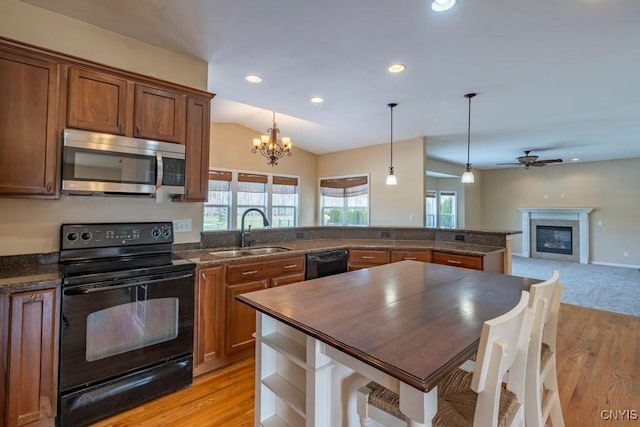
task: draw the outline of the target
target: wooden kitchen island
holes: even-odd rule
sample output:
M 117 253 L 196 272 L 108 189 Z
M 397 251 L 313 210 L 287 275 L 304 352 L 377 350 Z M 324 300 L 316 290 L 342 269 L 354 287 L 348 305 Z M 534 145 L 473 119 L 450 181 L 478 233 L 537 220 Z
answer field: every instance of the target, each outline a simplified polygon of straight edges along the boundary
M 399 393 L 401 410 L 414 422 L 429 425 L 437 409 L 437 382 L 476 352 L 484 320 L 500 316 L 516 305 L 523 290 L 528 290 L 537 280 L 414 261 L 404 261 L 240 295 L 236 298 L 257 310 L 256 349 L 256 400 L 255 425 L 327 426 L 352 425 L 357 421 L 354 402 L 356 389 L 371 379 Z

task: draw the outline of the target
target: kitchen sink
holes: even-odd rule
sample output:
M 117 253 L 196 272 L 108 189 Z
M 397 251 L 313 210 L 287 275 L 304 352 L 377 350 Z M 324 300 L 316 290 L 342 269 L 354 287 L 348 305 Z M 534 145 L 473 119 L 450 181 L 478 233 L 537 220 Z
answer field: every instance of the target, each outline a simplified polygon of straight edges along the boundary
M 288 251 L 291 249 L 282 247 L 269 246 L 271 247 L 264 247 L 232 249 L 226 250 L 217 251 L 209 252 L 210 255 L 219 257 L 230 258 L 245 256 L 257 255 L 270 254 Z

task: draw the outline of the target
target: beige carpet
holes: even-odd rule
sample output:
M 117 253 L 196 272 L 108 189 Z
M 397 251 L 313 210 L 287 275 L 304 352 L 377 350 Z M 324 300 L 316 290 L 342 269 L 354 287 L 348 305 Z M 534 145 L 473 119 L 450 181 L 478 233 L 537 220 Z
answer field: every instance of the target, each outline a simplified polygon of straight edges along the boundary
M 512 256 L 512 274 L 516 276 L 544 279 L 551 277 L 553 270 L 558 270 L 560 274 L 560 280 L 564 285 L 564 291 L 560 302 L 593 308 L 636 316 L 640 316 L 640 270 L 632 268 L 627 268 L 564 262 Z

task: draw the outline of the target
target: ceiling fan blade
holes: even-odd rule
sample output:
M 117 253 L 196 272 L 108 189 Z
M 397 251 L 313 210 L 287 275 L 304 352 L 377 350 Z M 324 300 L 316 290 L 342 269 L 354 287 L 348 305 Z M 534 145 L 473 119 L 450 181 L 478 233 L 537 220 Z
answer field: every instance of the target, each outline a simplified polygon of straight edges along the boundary
M 546 163 L 544 164 L 555 163 L 560 163 L 564 161 L 561 159 L 548 159 L 546 160 L 540 160 L 536 162 Z
M 507 163 L 498 163 L 495 165 L 521 165 L 524 163 L 518 162 L 511 162 Z

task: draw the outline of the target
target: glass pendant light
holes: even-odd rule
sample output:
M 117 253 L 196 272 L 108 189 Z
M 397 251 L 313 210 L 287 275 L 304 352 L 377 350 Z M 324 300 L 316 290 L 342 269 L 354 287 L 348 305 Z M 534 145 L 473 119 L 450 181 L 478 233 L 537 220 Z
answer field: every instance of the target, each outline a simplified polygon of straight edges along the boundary
M 475 97 L 477 93 L 469 93 L 464 95 L 468 100 L 468 121 L 467 144 L 467 158 L 466 169 L 461 178 L 461 183 L 473 183 L 475 181 L 470 162 L 470 120 L 471 102 L 471 98 Z
M 387 107 L 390 107 L 391 115 L 391 123 L 390 130 L 391 128 L 390 147 L 390 161 L 389 174 L 386 179 L 386 185 L 397 185 L 397 179 L 394 174 L 393 159 L 393 108 L 397 106 L 397 103 L 389 103 Z

